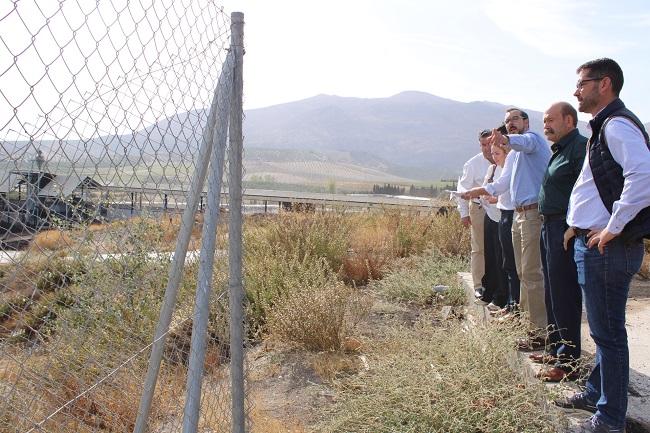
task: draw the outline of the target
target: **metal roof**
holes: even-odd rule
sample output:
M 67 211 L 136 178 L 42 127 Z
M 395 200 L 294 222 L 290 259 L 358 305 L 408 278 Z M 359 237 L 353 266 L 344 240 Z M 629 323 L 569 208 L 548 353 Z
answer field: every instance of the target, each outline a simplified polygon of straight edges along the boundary
M 67 175 L 56 175 L 53 180 L 40 190 L 38 195 L 41 197 L 68 197 L 76 190 L 80 188 L 93 189 L 97 189 L 103 186 L 88 176 L 83 176 L 76 173 L 71 173 Z

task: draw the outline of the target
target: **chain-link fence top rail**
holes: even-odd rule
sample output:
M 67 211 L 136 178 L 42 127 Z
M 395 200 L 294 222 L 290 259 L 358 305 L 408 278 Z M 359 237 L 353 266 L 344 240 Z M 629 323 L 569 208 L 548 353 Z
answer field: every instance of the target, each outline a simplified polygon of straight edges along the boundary
M 170 260 L 211 101 L 230 43 L 230 17 L 211 0 L 18 1 L 0 3 L 0 298 L 0 432 L 52 432 L 131 431 L 135 422 L 149 350 L 164 292 Z M 197 264 L 190 253 L 165 348 L 164 358 L 149 424 L 150 431 L 180 431 Z M 222 294 L 228 278 L 225 266 L 217 263 L 214 274 L 215 293 L 212 303 L 200 429 L 223 432 L 229 430 L 228 373 L 221 369 L 228 355 L 227 314 L 227 297 Z M 201 228 L 196 224 L 192 237 L 198 240 Z

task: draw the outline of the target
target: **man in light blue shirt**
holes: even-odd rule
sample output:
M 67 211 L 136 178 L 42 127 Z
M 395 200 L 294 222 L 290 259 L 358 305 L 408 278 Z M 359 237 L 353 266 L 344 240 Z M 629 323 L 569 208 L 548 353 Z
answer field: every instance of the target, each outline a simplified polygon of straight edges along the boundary
M 511 108 L 506 111 L 505 124 L 508 134 L 502 134 L 494 129 L 490 143 L 501 147 L 509 146 L 515 152 L 511 175 L 509 184 L 495 182 L 484 187 L 487 192 L 497 196 L 509 191 L 515 207 L 515 212 L 512 228 L 513 244 L 517 271 L 520 281 L 520 309 L 528 314 L 533 330 L 537 331 L 545 330 L 547 323 L 540 245 L 541 228 L 542 222 L 539 214 L 537 201 L 544 174 L 552 153 L 544 138 L 539 134 L 529 130 L 529 121 L 527 113 L 518 108 Z M 545 333 L 531 332 L 530 336 L 517 342 L 521 350 L 535 350 L 543 348 L 546 342 Z M 471 197 L 479 192 L 468 191 Z

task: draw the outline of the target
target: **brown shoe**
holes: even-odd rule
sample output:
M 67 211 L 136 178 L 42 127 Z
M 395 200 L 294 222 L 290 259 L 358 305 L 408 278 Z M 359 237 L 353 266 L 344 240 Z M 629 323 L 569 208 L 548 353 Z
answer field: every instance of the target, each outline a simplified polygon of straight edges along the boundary
M 540 364 L 549 364 L 554 363 L 557 361 L 557 357 L 548 353 L 547 353 L 541 352 L 543 353 L 537 353 L 529 355 L 529 358 L 532 362 Z
M 521 338 L 516 341 L 517 349 L 521 351 L 533 351 L 542 350 L 546 348 L 547 340 L 545 337 L 536 337 Z
M 561 368 L 557 367 L 552 367 L 552 368 L 540 370 L 535 376 L 537 378 L 543 381 L 550 382 L 559 382 L 567 380 L 574 380 L 578 379 L 579 375 L 576 371 L 566 371 Z

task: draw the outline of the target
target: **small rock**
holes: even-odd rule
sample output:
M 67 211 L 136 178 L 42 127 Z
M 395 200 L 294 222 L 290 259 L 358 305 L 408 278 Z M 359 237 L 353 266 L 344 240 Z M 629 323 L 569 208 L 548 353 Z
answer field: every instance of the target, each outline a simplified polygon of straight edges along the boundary
M 441 310 L 441 316 L 442 320 L 447 320 L 452 313 L 453 310 L 451 306 L 443 306 Z
M 434 285 L 433 288 L 432 288 L 435 293 L 444 293 L 448 291 L 449 290 L 449 286 L 445 285 Z

